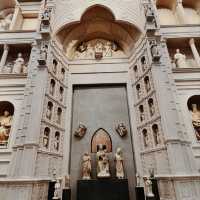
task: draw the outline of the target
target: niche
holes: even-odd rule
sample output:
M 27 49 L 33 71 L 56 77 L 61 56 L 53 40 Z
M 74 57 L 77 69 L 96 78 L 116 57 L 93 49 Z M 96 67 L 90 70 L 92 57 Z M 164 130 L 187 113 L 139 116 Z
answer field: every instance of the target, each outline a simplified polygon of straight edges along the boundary
M 101 128 L 97 130 L 94 134 L 92 138 L 91 145 L 91 151 L 92 153 L 96 153 L 98 150 L 99 145 L 102 144 L 105 151 L 108 153 L 112 152 L 112 141 L 110 135 L 103 129 Z
M 43 148 L 44 146 L 47 150 L 49 146 L 50 129 L 51 128 L 46 127 L 44 130 L 43 139 Z
M 51 120 L 52 116 L 53 104 L 53 103 L 49 101 L 47 106 L 46 117 L 47 119 Z

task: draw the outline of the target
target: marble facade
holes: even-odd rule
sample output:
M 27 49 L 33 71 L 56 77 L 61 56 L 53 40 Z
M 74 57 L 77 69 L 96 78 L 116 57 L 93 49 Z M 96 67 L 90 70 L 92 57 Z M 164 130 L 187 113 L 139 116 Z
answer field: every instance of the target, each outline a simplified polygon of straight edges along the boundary
M 48 0 L 34 1 L 0 0 L 0 116 L 7 105 L 13 105 L 12 122 L 9 128 L 9 136 L 0 145 L 0 199 L 9 200 L 47 200 L 48 182 L 55 178 L 60 181 L 67 177 L 71 179 L 70 186 L 74 192 L 76 179 L 81 179 L 81 159 L 79 159 L 80 167 L 71 158 L 80 158 L 88 148 L 92 161 L 96 146 L 92 150 L 88 147 L 95 130 L 109 135 L 109 156 L 114 156 L 117 144 L 122 143 L 125 176 L 129 177 L 132 188 L 136 186 L 136 173 L 140 176 L 140 186 L 145 186 L 145 181 L 149 174 L 149 169 L 154 169 L 155 176 L 159 184 L 159 192 L 162 200 L 196 200 L 200 198 L 200 139 L 198 131 L 199 124 L 200 96 L 199 92 L 200 86 L 200 0 L 129 0 L 125 1 L 99 0 L 88 1 L 70 0 Z M 100 125 L 94 115 L 90 121 L 74 121 L 72 114 L 77 109 L 73 107 L 75 87 L 95 85 L 101 87 L 119 85 L 125 87 L 124 95 L 128 110 L 119 114 L 120 119 L 111 124 Z M 120 124 L 127 129 L 121 136 L 119 129 Z M 130 192 L 131 199 L 134 200 L 134 192 Z M 109 123 L 112 117 L 109 112 L 109 120 L 103 119 Z M 115 96 L 112 103 L 118 105 Z M 81 107 L 81 101 L 75 103 Z M 113 167 L 111 163 L 111 176 Z M 82 151 L 82 155 L 76 155 Z M 76 165 L 75 169 L 70 168 Z M 111 102 L 110 107 L 114 107 Z

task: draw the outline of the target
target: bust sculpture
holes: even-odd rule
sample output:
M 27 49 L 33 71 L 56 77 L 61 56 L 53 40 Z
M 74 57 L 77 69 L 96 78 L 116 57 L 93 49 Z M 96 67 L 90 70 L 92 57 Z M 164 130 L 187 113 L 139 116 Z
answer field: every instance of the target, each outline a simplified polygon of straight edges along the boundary
M 18 53 L 18 57 L 17 58 L 14 62 L 13 71 L 11 72 L 18 74 L 22 73 L 23 71 L 25 61 L 24 60 L 22 56 L 22 53 Z
M 12 123 L 12 117 L 10 113 L 8 112 L 10 111 L 5 110 L 2 116 L 0 116 L 0 141 L 1 145 L 3 142 L 3 144 L 7 142 L 9 137 L 11 127 Z
M 91 179 L 91 172 L 92 168 L 91 163 L 91 155 L 90 157 L 89 153 L 85 153 L 82 158 L 82 178 L 83 180 L 87 180 Z
M 124 162 L 122 153 L 122 149 L 121 148 L 117 148 L 117 150 L 115 156 L 115 160 L 116 164 L 115 162 L 116 168 L 116 177 L 119 179 L 123 179 L 125 175 L 124 174 Z
M 107 157 L 106 152 L 103 148 L 103 145 L 101 144 L 98 145 L 98 150 L 96 155 L 97 159 L 97 177 L 100 178 L 106 178 L 110 177 L 109 162 L 108 155 Z
M 192 123 L 195 130 L 196 137 L 199 142 L 200 140 L 200 112 L 197 107 L 197 104 L 192 104 Z
M 177 68 L 187 68 L 186 57 L 184 54 L 180 53 L 180 50 L 178 49 L 176 49 L 176 52 L 174 56 L 175 63 Z
M 128 132 L 126 126 L 125 127 L 124 123 L 120 123 L 116 128 L 117 133 L 122 137 L 125 137 L 123 136 L 127 135 Z
M 152 180 L 151 182 L 150 177 L 147 177 L 147 179 L 145 183 L 146 185 L 146 196 L 149 197 L 154 197 L 152 185 Z
M 86 133 L 87 129 L 85 125 L 81 123 L 80 123 L 77 129 L 78 130 L 75 130 L 74 136 L 80 138 L 82 138 Z

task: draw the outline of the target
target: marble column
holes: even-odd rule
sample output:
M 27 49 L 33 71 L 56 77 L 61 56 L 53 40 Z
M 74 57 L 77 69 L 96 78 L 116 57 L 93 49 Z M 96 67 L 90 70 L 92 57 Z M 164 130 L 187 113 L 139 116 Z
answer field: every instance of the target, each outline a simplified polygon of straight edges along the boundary
M 1 72 L 4 66 L 5 66 L 8 54 L 9 50 L 9 47 L 6 43 L 4 46 L 4 49 L 2 57 L 0 63 L 0 70 Z
M 182 24 L 187 24 L 185 13 L 184 8 L 182 4 L 182 0 L 177 0 L 176 11 L 178 16 L 181 23 Z
M 194 57 L 197 64 L 197 67 L 200 67 L 200 56 L 195 45 L 195 42 L 194 38 L 191 38 L 189 41 L 190 46 Z

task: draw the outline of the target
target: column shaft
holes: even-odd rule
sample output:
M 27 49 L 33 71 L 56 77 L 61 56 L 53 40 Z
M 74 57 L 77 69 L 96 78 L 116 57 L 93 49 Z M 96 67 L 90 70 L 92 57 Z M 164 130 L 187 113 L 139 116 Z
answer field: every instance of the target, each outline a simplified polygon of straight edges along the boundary
M 4 66 L 5 66 L 8 54 L 9 50 L 9 47 L 6 43 L 4 46 L 4 49 L 2 57 L 0 63 L 0 70 L 1 72 Z

